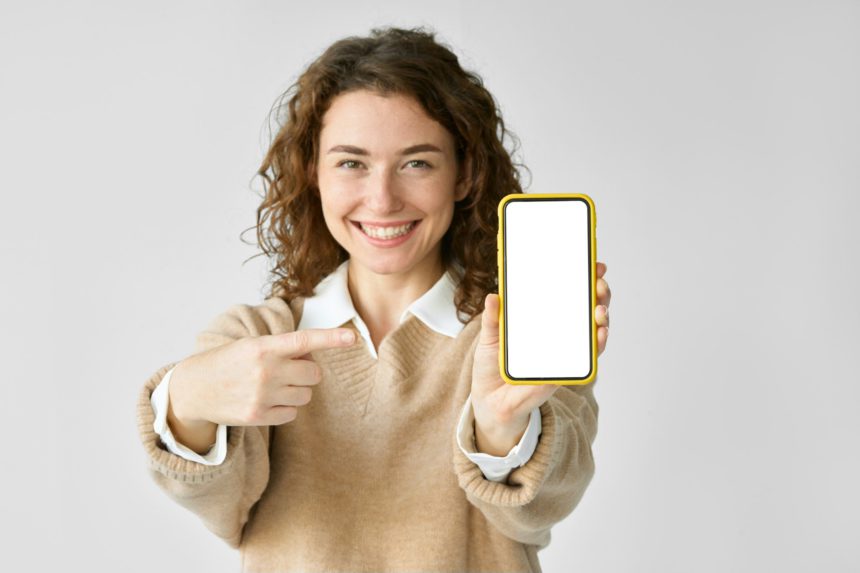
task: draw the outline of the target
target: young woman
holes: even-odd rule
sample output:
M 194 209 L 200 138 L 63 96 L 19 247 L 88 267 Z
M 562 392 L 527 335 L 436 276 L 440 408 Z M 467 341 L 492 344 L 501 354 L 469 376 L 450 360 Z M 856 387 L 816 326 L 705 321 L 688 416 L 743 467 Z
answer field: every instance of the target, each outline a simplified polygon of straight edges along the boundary
M 497 205 L 506 194 L 523 192 L 503 138 L 508 135 L 493 98 L 477 75 L 462 70 L 455 55 L 426 31 L 389 28 L 335 42 L 309 67 L 286 94 L 286 116 L 260 169 L 267 191 L 257 216 L 260 247 L 275 260 L 271 294 L 261 305 L 233 305 L 199 334 L 194 355 L 161 368 L 145 383 L 138 406 L 139 427 L 154 479 L 167 495 L 199 516 L 210 530 L 243 553 L 243 571 L 540 571 L 537 551 L 549 544 L 551 527 L 573 511 L 594 473 L 592 452 L 598 409 L 591 386 L 514 386 L 505 384 L 498 372 Z M 603 277 L 607 266 L 598 262 L 598 353 L 606 347 L 610 292 Z

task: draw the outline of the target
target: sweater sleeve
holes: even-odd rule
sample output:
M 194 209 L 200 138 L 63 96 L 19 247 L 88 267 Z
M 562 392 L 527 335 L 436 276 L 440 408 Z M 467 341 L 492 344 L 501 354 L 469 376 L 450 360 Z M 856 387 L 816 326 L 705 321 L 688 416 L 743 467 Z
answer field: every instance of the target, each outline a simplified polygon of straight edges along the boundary
M 167 422 L 167 412 L 169 408 L 169 382 L 174 369 L 170 369 L 151 395 L 151 402 L 155 418 L 154 429 L 167 450 L 185 459 L 208 465 L 218 465 L 223 463 L 226 453 L 226 425 L 218 424 L 216 431 L 216 440 L 205 455 L 199 454 L 176 440 Z
M 591 446 L 596 436 L 598 409 L 593 392 L 595 382 L 582 386 L 562 386 L 540 407 L 541 421 L 541 433 L 534 454 L 524 465 L 513 470 L 505 482 L 498 483 L 485 479 L 478 467 L 466 457 L 454 441 L 454 468 L 460 487 L 464 490 L 468 500 L 504 535 L 525 544 L 537 545 L 540 550 L 549 544 L 551 527 L 569 515 L 582 497 L 594 473 L 595 468 Z
M 253 507 L 263 494 L 269 480 L 269 448 L 271 437 L 271 426 L 231 426 L 227 428 L 227 454 L 222 464 L 207 465 L 188 460 L 168 451 L 154 428 L 155 417 L 151 402 L 151 394 L 164 377 L 178 362 L 173 362 L 160 368 L 145 382 L 137 403 L 137 419 L 139 435 L 148 459 L 148 471 L 155 483 L 167 496 L 199 517 L 206 527 L 232 547 L 239 548 L 244 526 Z M 260 336 L 294 330 L 294 321 L 286 302 L 270 299 L 262 306 L 235 305 L 214 319 L 196 338 L 195 355 L 242 338 Z

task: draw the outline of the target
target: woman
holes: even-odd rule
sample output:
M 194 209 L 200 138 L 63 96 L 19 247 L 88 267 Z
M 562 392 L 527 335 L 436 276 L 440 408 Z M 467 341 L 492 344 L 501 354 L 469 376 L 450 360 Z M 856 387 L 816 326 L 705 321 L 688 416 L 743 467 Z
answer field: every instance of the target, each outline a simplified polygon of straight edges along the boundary
M 310 66 L 288 92 L 287 115 L 261 167 L 267 193 L 258 212 L 258 240 L 276 262 L 271 294 L 261 305 L 233 305 L 198 336 L 194 355 L 160 369 L 145 383 L 137 411 L 154 481 L 173 499 L 201 517 L 208 528 L 242 552 L 245 571 L 540 571 L 536 552 L 550 542 L 550 528 L 573 510 L 593 475 L 592 443 L 596 432 L 597 407 L 591 386 L 509 386 L 499 377 L 495 246 L 498 202 L 505 194 L 523 192 L 503 139 L 507 133 L 493 99 L 478 77 L 461 69 L 456 57 L 424 30 L 387 29 L 337 42 Z M 607 338 L 609 288 L 598 278 L 598 352 L 603 352 Z

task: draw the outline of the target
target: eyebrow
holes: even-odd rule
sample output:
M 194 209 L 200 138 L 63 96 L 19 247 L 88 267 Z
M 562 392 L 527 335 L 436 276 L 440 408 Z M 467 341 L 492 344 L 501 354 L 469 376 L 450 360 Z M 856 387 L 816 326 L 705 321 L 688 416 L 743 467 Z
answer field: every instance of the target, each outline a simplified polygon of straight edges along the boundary
M 425 143 L 408 147 L 400 151 L 400 155 L 408 155 L 423 152 L 437 152 L 442 153 L 441 149 L 434 145 L 429 143 Z M 327 152 L 329 154 L 339 152 L 349 153 L 357 155 L 368 156 L 369 152 L 362 148 L 350 145 L 336 145 Z

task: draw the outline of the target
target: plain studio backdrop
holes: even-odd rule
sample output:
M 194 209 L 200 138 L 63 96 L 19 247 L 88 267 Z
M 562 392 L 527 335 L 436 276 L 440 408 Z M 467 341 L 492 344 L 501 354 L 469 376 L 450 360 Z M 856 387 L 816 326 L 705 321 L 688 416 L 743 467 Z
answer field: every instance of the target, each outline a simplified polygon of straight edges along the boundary
M 261 302 L 267 264 L 239 234 L 254 225 L 260 180 L 253 178 L 267 145 L 266 117 L 275 99 L 332 41 L 382 25 L 431 26 L 469 68 L 480 73 L 521 142 L 519 157 L 532 170 L 527 191 L 588 193 L 598 211 L 598 259 L 608 264 L 612 323 L 595 393 L 601 406 L 594 479 L 577 509 L 552 530 L 552 543 L 539 555 L 546 572 L 860 571 L 860 426 L 857 363 L 860 152 L 860 3 L 847 1 L 582 2 L 398 1 L 370 3 L 202 2 L 3 2 L 0 14 L 0 225 L 2 257 L 2 463 L 0 571 L 237 572 L 240 555 L 204 528 L 198 518 L 166 498 L 148 476 L 134 418 L 137 395 L 145 379 L 162 365 L 190 354 L 196 333 L 231 304 Z

